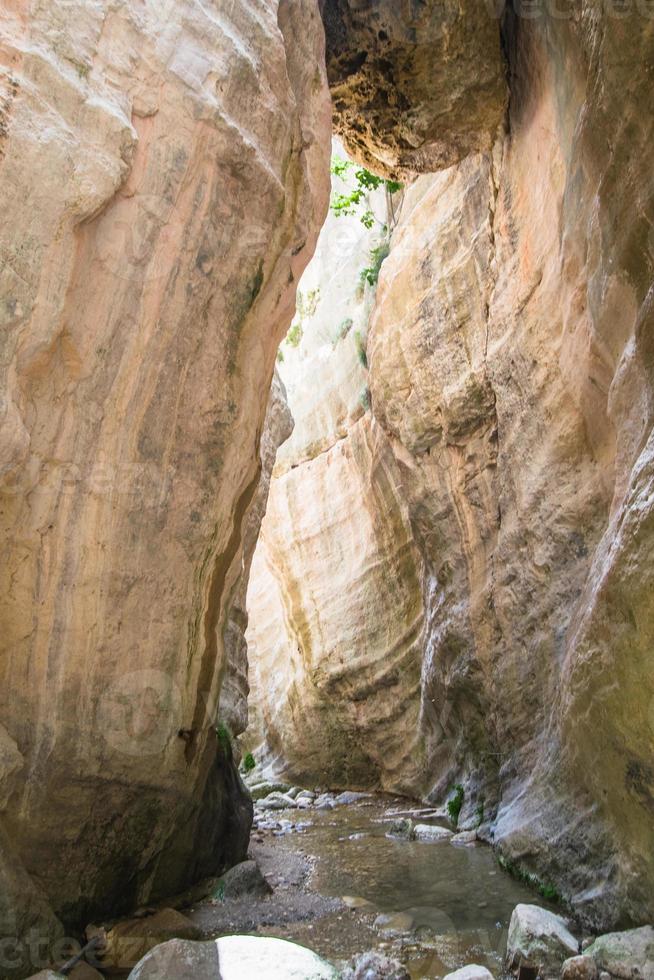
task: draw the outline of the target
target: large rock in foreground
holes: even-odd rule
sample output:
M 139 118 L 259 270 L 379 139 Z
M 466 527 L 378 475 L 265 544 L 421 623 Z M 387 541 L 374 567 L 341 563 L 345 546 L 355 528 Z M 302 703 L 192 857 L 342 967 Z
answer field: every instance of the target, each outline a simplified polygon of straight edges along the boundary
M 174 940 L 157 947 L 140 962 L 129 975 L 129 980 L 161 980 L 164 976 L 181 980 L 259 980 L 264 977 L 268 980 L 336 980 L 338 975 L 336 970 L 310 950 L 280 939 L 246 936 L 229 936 L 218 940 L 202 943 Z
M 650 926 L 601 936 L 586 950 L 586 955 L 593 958 L 600 970 L 606 971 L 620 980 L 654 980 L 654 928 Z
M 559 976 L 563 962 L 579 953 L 579 943 L 570 931 L 565 920 L 551 912 L 538 906 L 519 904 L 514 910 L 511 918 L 507 942 L 507 967 L 516 974 L 522 965 L 536 968 L 542 980 L 553 980 Z
M 494 4 L 485 5 L 474 0 L 428 0 L 419 4 L 384 0 L 368 4 L 350 0 L 321 0 L 327 39 L 327 67 L 333 99 L 335 128 L 351 156 L 374 171 L 394 177 L 439 170 L 451 166 L 473 152 L 489 146 L 504 115 L 507 95 L 505 69 L 500 42 L 500 19 L 491 13 Z

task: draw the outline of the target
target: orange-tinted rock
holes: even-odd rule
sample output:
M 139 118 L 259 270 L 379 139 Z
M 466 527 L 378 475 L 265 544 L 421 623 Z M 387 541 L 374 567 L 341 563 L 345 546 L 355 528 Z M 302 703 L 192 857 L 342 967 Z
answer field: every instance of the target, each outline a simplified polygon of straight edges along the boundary
M 0 716 L 22 767 L 9 760 L 6 780 L 12 791 L 0 815 L 17 857 L 68 924 L 174 892 L 245 854 L 250 806 L 215 729 L 225 658 L 223 634 L 242 565 L 243 532 L 259 481 L 259 448 L 276 350 L 292 316 L 297 281 L 313 249 L 328 195 L 329 111 L 322 26 L 315 0 L 231 3 L 222 11 L 189 0 L 112 3 L 59 0 L 8 13 L 1 42 L 0 303 L 2 330 L 0 429 Z M 15 935 L 16 924 L 2 914 L 0 933 Z

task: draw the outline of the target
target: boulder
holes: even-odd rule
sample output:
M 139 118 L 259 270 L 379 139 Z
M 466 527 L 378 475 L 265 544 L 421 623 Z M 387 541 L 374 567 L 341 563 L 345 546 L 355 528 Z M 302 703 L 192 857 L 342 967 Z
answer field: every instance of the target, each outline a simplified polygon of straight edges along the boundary
M 599 936 L 587 950 L 587 956 L 592 957 L 599 968 L 622 980 L 654 980 L 654 929 L 651 925 L 640 928 Z
M 375 951 L 370 951 L 355 957 L 344 970 L 341 976 L 341 980 L 410 980 L 410 975 L 404 966 L 398 961 Z
M 289 785 L 285 783 L 262 781 L 249 786 L 249 791 L 252 798 L 255 801 L 263 799 L 274 793 L 286 793 L 289 789 Z
M 370 901 L 360 896 L 342 896 L 343 903 L 349 908 L 353 910 L 364 908 L 370 908 L 374 906 Z
M 26 975 L 37 966 L 33 961 L 29 938 L 36 929 L 42 947 L 44 960 L 56 961 L 55 949 L 64 935 L 63 926 L 54 914 L 46 896 L 34 879 L 30 876 L 0 821 L 0 945 L 5 938 L 9 943 L 11 965 L 15 975 Z M 11 749 L 5 741 L 5 774 L 8 770 L 6 760 L 13 757 Z
M 453 840 L 455 836 L 451 830 L 437 825 L 419 824 L 414 827 L 414 835 L 417 840 L 428 842 L 435 842 L 445 840 Z
M 473 844 L 478 840 L 476 830 L 470 830 L 466 831 L 462 831 L 455 834 L 451 837 L 451 843 L 457 845 L 468 845 Z
M 260 809 L 271 810 L 279 810 L 293 808 L 297 805 L 295 800 L 284 793 L 278 791 L 274 791 L 265 797 L 258 800 L 257 805 Z
M 116 923 L 111 929 L 106 931 L 100 927 L 90 925 L 86 932 L 89 939 L 101 934 L 105 940 L 105 949 L 101 958 L 102 965 L 118 970 L 130 969 L 150 950 L 162 943 L 172 939 L 194 940 L 200 938 L 201 932 L 196 925 L 178 911 L 170 908 L 166 908 L 145 916 L 126 920 Z
M 579 954 L 579 943 L 569 930 L 567 922 L 561 917 L 539 906 L 520 904 L 514 910 L 510 922 L 507 946 L 507 966 L 511 972 L 517 973 L 521 965 L 528 965 L 538 969 L 542 979 L 558 978 L 564 961 Z
M 473 151 L 488 144 L 502 118 L 506 101 L 505 68 L 501 51 L 499 20 L 471 0 L 423 0 L 419 3 L 399 3 L 395 0 L 377 0 L 374 4 L 348 0 L 322 0 L 327 42 L 327 67 L 334 108 L 334 126 L 351 156 L 371 169 L 388 176 L 413 174 L 449 167 Z
M 361 800 L 370 798 L 370 794 L 362 792 L 346 791 L 336 796 L 334 801 L 336 805 L 349 805 L 361 801 Z
M 307 948 L 276 938 L 246 936 L 231 936 L 203 943 L 174 940 L 156 947 L 139 962 L 129 975 L 128 980 L 161 980 L 165 977 L 177 980 L 247 980 L 264 977 L 268 980 L 337 980 L 338 973 L 331 965 Z
M 407 817 L 403 819 L 395 820 L 389 826 L 386 835 L 390 837 L 407 840 L 414 840 L 414 830 L 413 821 Z
M 238 864 L 225 873 L 219 880 L 212 896 L 227 899 L 235 899 L 247 895 L 261 897 L 266 896 L 272 893 L 272 888 L 262 874 L 255 860 L 248 860 Z
M 487 968 L 476 964 L 472 964 L 446 975 L 445 980 L 494 980 L 493 976 Z
M 102 974 L 88 963 L 82 961 L 75 966 L 72 971 L 68 974 L 69 980 L 103 980 Z
M 599 971 L 596 962 L 591 956 L 585 955 L 568 958 L 563 964 L 561 971 L 561 980 L 597 980 Z
M 394 912 L 390 913 L 383 913 L 377 916 L 374 922 L 374 926 L 387 936 L 401 936 L 411 932 L 413 928 L 414 922 L 413 918 L 408 912 Z

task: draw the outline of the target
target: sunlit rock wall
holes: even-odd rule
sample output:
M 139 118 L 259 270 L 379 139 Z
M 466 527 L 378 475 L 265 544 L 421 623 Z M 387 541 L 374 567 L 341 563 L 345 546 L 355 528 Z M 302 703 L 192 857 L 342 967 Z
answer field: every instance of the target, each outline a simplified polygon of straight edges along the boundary
M 654 12 L 646 5 L 582 5 L 567 15 L 530 4 L 529 17 L 517 3 L 501 22 L 509 66 L 510 110 L 494 145 L 439 173 L 421 177 L 407 188 L 372 310 L 367 348 L 372 413 L 351 427 L 341 445 L 273 480 L 274 527 L 265 527 L 260 573 L 281 584 L 262 621 L 276 672 L 267 701 L 278 765 L 295 737 L 310 776 L 330 775 L 303 709 L 326 676 L 319 665 L 341 661 L 328 709 L 356 720 L 357 735 L 346 747 L 358 773 L 369 756 L 371 779 L 441 803 L 455 782 L 465 785 L 464 826 L 479 822 L 509 858 L 560 891 L 590 926 L 646 921 L 654 916 L 654 739 L 652 461 L 652 314 L 654 191 L 651 162 L 654 97 Z M 379 757 L 378 690 L 359 683 L 368 670 L 393 663 L 392 651 L 377 659 L 379 631 L 392 639 L 409 622 L 421 623 L 393 698 L 407 744 Z M 358 543 L 357 533 L 367 525 L 377 541 L 406 542 L 407 560 L 398 565 L 395 553 Z M 365 426 L 371 462 L 346 469 L 344 461 Z M 386 621 L 391 581 L 397 593 L 392 626 Z M 385 473 L 392 492 L 378 495 L 374 474 Z M 305 375 L 314 392 L 326 381 L 313 368 Z M 366 485 L 365 520 L 354 515 Z M 360 472 L 373 474 L 369 483 L 357 483 Z
M 279 452 L 262 533 L 255 556 L 248 595 L 251 726 L 246 737 L 261 761 L 294 778 L 344 786 L 411 786 L 423 761 L 418 735 L 422 607 L 415 550 L 411 540 L 398 469 L 385 436 L 370 414 L 365 351 L 368 317 L 375 290 L 361 284 L 362 271 L 371 265 L 370 252 L 386 237 L 382 227 L 389 219 L 384 192 L 376 191 L 370 203 L 377 220 L 369 231 L 357 217 L 328 217 L 313 260 L 301 283 L 298 317 L 281 350 L 279 369 L 287 386 L 289 406 L 296 422 L 293 435 Z
M 390 257 L 383 268 L 368 346 L 373 411 L 395 446 L 416 540 L 424 558 L 425 630 L 422 725 L 432 761 L 433 798 L 440 798 L 455 779 L 466 782 L 469 809 L 484 797 L 491 834 L 507 854 L 558 887 L 589 922 L 643 921 L 653 914 L 654 688 L 651 654 L 651 470 L 651 388 L 652 182 L 648 160 L 654 87 L 648 69 L 654 52 L 652 21 L 634 12 L 626 19 L 587 12 L 580 19 L 510 18 L 506 29 L 512 68 L 509 131 L 490 155 L 474 158 L 439 176 L 421 178 L 409 191 Z M 619 53 L 629 49 L 628 67 Z
M 259 482 L 259 446 L 276 350 L 293 314 L 296 284 L 313 250 L 327 198 L 330 112 L 324 68 L 324 34 L 315 0 L 264 0 L 208 5 L 192 0 L 113 3 L 76 0 L 34 0 L 5 10 L 0 41 L 0 308 L 2 319 L 0 430 L 0 645 L 0 678 L 2 838 L 11 849 L 1 865 L 2 934 L 20 934 L 32 920 L 44 923 L 46 899 L 66 924 L 169 893 L 245 853 L 250 806 L 215 736 L 228 607 L 242 564 L 242 530 Z

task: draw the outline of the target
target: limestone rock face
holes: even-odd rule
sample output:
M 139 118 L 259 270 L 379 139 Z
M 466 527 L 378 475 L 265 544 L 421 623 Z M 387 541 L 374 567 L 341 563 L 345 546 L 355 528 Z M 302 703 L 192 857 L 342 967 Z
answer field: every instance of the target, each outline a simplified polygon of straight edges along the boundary
M 317 780 L 335 786 L 409 788 L 417 779 L 422 759 L 418 737 L 422 610 L 416 551 L 411 540 L 398 469 L 386 438 L 370 415 L 366 384 L 365 337 L 372 290 L 361 286 L 361 271 L 371 264 L 370 253 L 379 241 L 387 216 L 384 195 L 377 195 L 370 203 L 377 220 L 368 231 L 357 218 L 328 217 L 315 256 L 300 286 L 302 314 L 281 349 L 284 361 L 278 366 L 287 386 L 289 403 L 296 424 L 292 437 L 280 448 L 250 582 L 247 607 L 253 612 L 248 629 L 251 694 L 251 726 L 246 737 L 259 756 L 294 781 Z
M 429 796 L 437 800 L 455 779 L 465 782 L 467 800 L 485 796 L 486 814 L 494 813 L 493 837 L 513 859 L 557 884 L 587 922 L 598 925 L 651 918 L 654 876 L 651 810 L 654 688 L 650 669 L 652 537 L 650 526 L 652 463 L 651 283 L 654 260 L 650 219 L 654 198 L 647 158 L 654 89 L 648 70 L 654 43 L 639 14 L 620 21 L 588 11 L 573 20 L 542 17 L 508 20 L 507 37 L 512 66 L 510 132 L 493 150 L 434 177 L 422 177 L 410 189 L 380 282 L 368 345 L 373 412 L 392 441 L 401 471 L 412 528 L 424 559 L 423 723 L 433 781 Z M 616 131 L 615 144 L 602 141 L 608 126 Z M 629 49 L 629 68 L 618 53 Z
M 278 449 L 291 436 L 293 429 L 293 419 L 287 404 L 285 391 L 279 375 L 275 371 L 260 446 L 261 471 L 260 480 L 243 528 L 242 537 L 242 568 L 234 589 L 223 637 L 226 665 L 220 693 L 219 718 L 226 723 L 231 734 L 238 735 L 244 732 L 248 723 L 248 661 L 246 635 L 247 621 L 246 598 L 251 566 L 263 519 L 267 505 L 270 483 Z
M 476 152 L 442 173 L 421 176 L 407 188 L 378 285 L 366 345 L 371 412 L 345 429 L 345 438 L 305 463 L 298 454 L 273 484 L 270 528 L 264 522 L 262 570 L 271 586 L 260 628 L 280 640 L 270 660 L 278 672 L 268 694 L 278 731 L 304 733 L 314 746 L 312 698 L 329 677 L 329 712 L 338 716 L 338 730 L 354 731 L 347 756 L 373 768 L 380 785 L 410 790 L 439 805 L 456 782 L 464 785 L 463 826 L 481 812 L 493 839 L 511 860 L 559 890 L 593 929 L 648 922 L 654 915 L 654 674 L 652 668 L 654 544 L 653 328 L 654 198 L 650 159 L 654 125 L 654 35 L 644 7 L 619 18 L 607 7 L 582 6 L 572 18 L 541 10 L 535 17 L 506 16 L 504 26 L 512 95 L 508 127 L 489 151 Z M 379 740 L 382 683 L 402 649 L 401 683 L 383 703 L 394 750 Z M 302 755 L 316 776 L 323 770 L 321 752 Z M 295 623 L 292 644 L 278 624 Z M 290 739 L 282 734 L 275 748 L 283 757 Z
M 321 0 L 327 39 L 327 65 L 334 106 L 335 129 L 353 158 L 385 176 L 404 177 L 448 167 L 481 148 L 489 146 L 504 115 L 507 92 L 504 63 L 500 42 L 500 20 L 495 3 L 482 4 L 473 0 L 428 0 L 424 2 L 384 0 Z
M 215 736 L 228 612 L 243 565 L 244 531 L 259 482 L 259 449 L 276 349 L 292 317 L 297 282 L 311 253 L 326 208 L 330 111 L 324 67 L 324 36 L 316 0 L 270 0 L 208 5 L 190 0 L 121 3 L 52 0 L 8 8 L 0 44 L 0 303 L 2 356 L 0 360 L 0 646 L 0 779 L 12 789 L 0 816 L 20 869 L 2 875 L 1 894 L 29 873 L 64 922 L 75 923 L 179 889 L 245 854 L 250 806 L 228 755 Z M 17 935 L 3 905 L 2 934 Z M 231 714 L 244 716 L 232 698 Z

